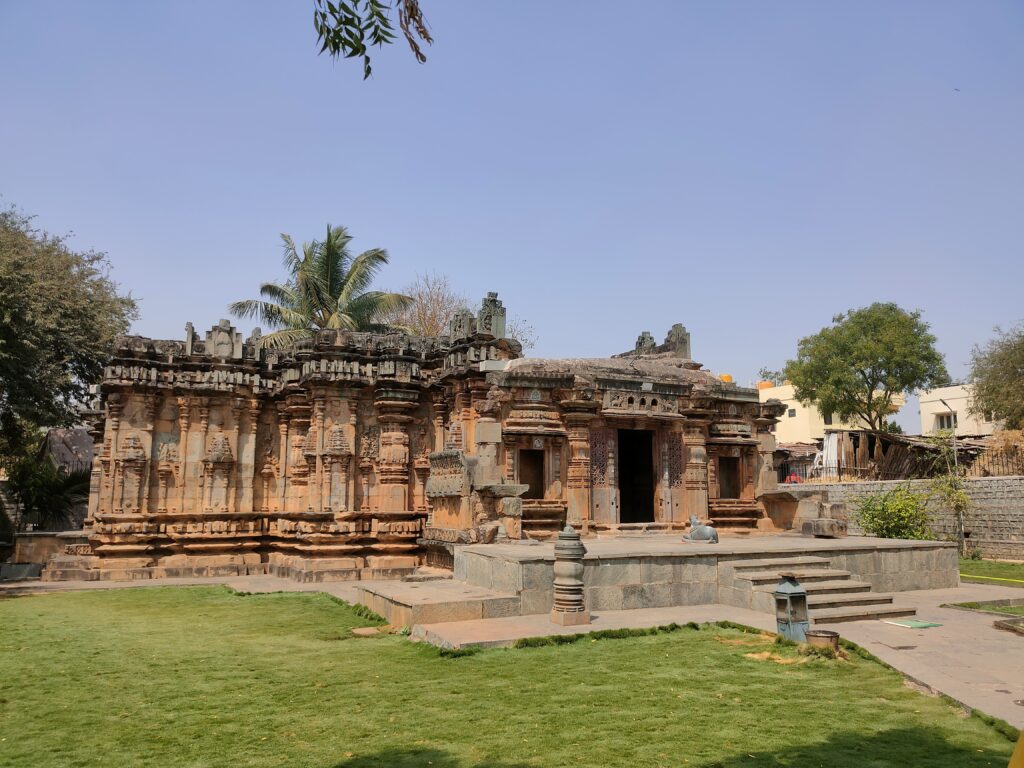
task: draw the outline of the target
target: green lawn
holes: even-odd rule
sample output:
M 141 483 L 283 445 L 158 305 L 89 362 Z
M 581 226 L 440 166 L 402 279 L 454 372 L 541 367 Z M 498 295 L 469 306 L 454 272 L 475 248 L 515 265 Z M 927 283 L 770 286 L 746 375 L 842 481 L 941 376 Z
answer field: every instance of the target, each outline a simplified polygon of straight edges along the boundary
M 1024 605 L 994 605 L 986 603 L 976 602 L 955 603 L 956 606 L 970 609 L 1007 614 L 1017 616 L 1024 616 Z
M 349 629 L 369 623 L 323 594 L 238 595 L 224 588 L 168 587 L 54 594 L 0 600 L 0 766 L 157 766 L 308 766 L 323 767 L 408 766 L 513 768 L 517 766 L 774 766 L 852 768 L 879 766 L 1006 766 L 1013 744 L 989 725 L 961 713 L 944 701 L 911 691 L 895 672 L 855 655 L 847 661 L 805 658 L 760 636 L 709 626 L 631 639 L 585 639 L 571 645 L 488 651 L 460 658 L 443 658 L 435 650 L 400 637 L 353 638 Z M 744 654 L 775 653 L 775 659 L 757 660 Z
M 962 580 L 997 585 L 1024 588 L 1024 563 L 1011 563 L 998 561 L 961 559 L 960 564 L 960 571 Z M 973 575 L 980 578 L 971 578 Z

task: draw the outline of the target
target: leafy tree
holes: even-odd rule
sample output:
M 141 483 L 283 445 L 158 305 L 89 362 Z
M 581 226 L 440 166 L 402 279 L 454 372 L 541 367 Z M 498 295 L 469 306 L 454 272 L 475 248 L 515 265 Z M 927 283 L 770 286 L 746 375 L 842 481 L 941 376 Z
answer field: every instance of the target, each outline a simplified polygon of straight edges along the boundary
M 314 27 L 321 45 L 320 53 L 328 53 L 334 58 L 362 58 L 365 80 L 372 72 L 369 47 L 391 44 L 396 36 L 390 16 L 391 7 L 378 0 L 314 0 Z M 421 63 L 427 60 L 420 46 L 420 42 L 432 44 L 433 40 L 419 6 L 419 0 L 396 0 L 394 6 L 399 26 L 416 59 Z
M 1004 332 L 996 327 L 996 337 L 990 340 L 983 348 L 977 346 L 972 350 L 971 377 L 974 391 L 971 412 L 987 419 L 991 413 L 1009 429 L 1024 429 L 1024 324 Z
M 229 305 L 229 312 L 240 318 L 258 317 L 275 331 L 262 338 L 262 343 L 271 348 L 286 346 L 311 338 L 316 329 L 330 329 L 385 332 L 392 330 L 385 319 L 413 303 L 411 298 L 400 294 L 369 290 L 381 267 L 389 262 L 386 250 L 375 248 L 353 256 L 348 246 L 352 238 L 345 227 L 328 225 L 325 240 L 303 243 L 301 257 L 292 238 L 285 234 L 281 235 L 284 246 L 284 264 L 290 275 L 285 283 L 261 283 L 260 294 L 263 298 L 238 301 Z
M 891 410 L 894 395 L 943 385 L 949 380 L 942 356 L 935 348 L 935 339 L 918 311 L 908 312 L 892 303 L 876 303 L 835 317 L 832 326 L 799 340 L 797 358 L 787 362 L 784 373 L 794 384 L 796 397 L 804 404 L 815 403 L 821 412 L 834 414 L 845 422 L 859 416 L 872 430 L 882 429 Z
M 39 528 L 50 530 L 61 529 L 80 521 L 74 520 L 75 509 L 87 502 L 90 488 L 90 471 L 86 469 L 66 471 L 56 466 L 49 459 L 33 457 L 22 458 L 10 468 L 9 481 L 11 490 L 23 507 L 21 522 L 25 522 L 27 518 L 32 519 Z
M 26 451 L 28 442 L 37 439 L 40 427 L 70 425 L 76 421 L 77 407 L 86 400 L 89 386 L 101 378 L 103 367 L 112 353 L 116 338 L 129 330 L 131 321 L 137 317 L 136 305 L 130 296 L 119 294 L 117 285 L 109 278 L 109 265 L 104 254 L 92 251 L 77 252 L 69 247 L 67 237 L 55 236 L 33 228 L 31 218 L 11 209 L 0 211 L 0 458 L 7 460 Z

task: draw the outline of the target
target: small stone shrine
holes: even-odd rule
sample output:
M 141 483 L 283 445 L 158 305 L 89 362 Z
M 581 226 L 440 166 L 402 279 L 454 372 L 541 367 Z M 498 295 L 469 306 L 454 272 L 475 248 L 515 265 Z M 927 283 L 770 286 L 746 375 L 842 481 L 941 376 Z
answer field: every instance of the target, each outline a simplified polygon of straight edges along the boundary
M 691 514 L 723 530 L 772 528 L 758 495 L 774 486 L 772 425 L 781 413 L 780 403 L 759 404 L 756 391 L 721 381 L 690 358 L 690 333 L 677 324 L 660 345 L 645 331 L 632 351 L 604 359 L 522 359 L 520 343 L 505 336 L 505 307 L 491 292 L 477 313 L 457 312 L 447 336 L 432 338 L 322 330 L 311 340 L 282 350 L 261 347 L 258 329 L 247 339 L 225 320 L 201 336 L 187 323 L 184 342 L 123 337 L 99 387 L 92 433 L 97 446 L 86 529 L 89 545 L 51 561 L 43 578 L 113 579 L 264 573 L 314 580 L 398 577 L 425 563 L 450 567 L 453 547 L 461 544 L 554 537 L 567 524 L 588 533 L 621 529 L 683 531 Z

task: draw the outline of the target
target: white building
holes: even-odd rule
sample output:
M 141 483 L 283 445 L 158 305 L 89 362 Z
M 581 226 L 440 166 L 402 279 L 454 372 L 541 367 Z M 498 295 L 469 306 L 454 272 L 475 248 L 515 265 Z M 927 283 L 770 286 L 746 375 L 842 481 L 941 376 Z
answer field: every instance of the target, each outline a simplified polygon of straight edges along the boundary
M 943 387 L 919 393 L 920 434 L 925 435 L 955 428 L 955 435 L 960 436 L 980 436 L 991 435 L 997 427 L 990 416 L 983 418 L 971 413 L 973 394 L 972 386 L 968 384 Z
M 829 414 L 822 414 L 815 405 L 804 405 L 796 399 L 794 386 L 787 382 L 777 386 L 771 382 L 763 381 L 758 384 L 759 399 L 762 403 L 773 398 L 782 401 L 786 408 L 774 429 L 776 441 L 780 443 L 812 443 L 823 439 L 826 430 L 858 430 L 867 428 L 867 424 L 858 418 L 847 423 Z M 906 398 L 900 394 L 893 397 L 893 414 L 906 403 Z

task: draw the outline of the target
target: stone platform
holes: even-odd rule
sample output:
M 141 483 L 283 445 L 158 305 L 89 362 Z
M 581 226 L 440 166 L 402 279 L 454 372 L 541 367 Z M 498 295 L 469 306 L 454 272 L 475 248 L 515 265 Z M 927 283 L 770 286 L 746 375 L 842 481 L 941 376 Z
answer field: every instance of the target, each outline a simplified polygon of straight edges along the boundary
M 673 535 L 602 537 L 585 539 L 584 580 L 587 607 L 592 611 L 614 611 L 719 604 L 770 614 L 774 609 L 773 591 L 782 571 L 794 573 L 807 590 L 811 617 L 817 624 L 912 615 L 914 608 L 894 603 L 892 593 L 910 590 L 950 588 L 959 585 L 957 548 L 952 543 L 893 540 L 859 537 L 825 540 L 782 534 L 771 536 L 723 538 L 719 544 L 685 543 Z M 396 625 L 410 625 L 488 618 L 547 614 L 552 609 L 554 548 L 551 543 L 511 543 L 463 546 L 456 550 L 453 580 L 412 584 L 356 586 L 361 601 Z

